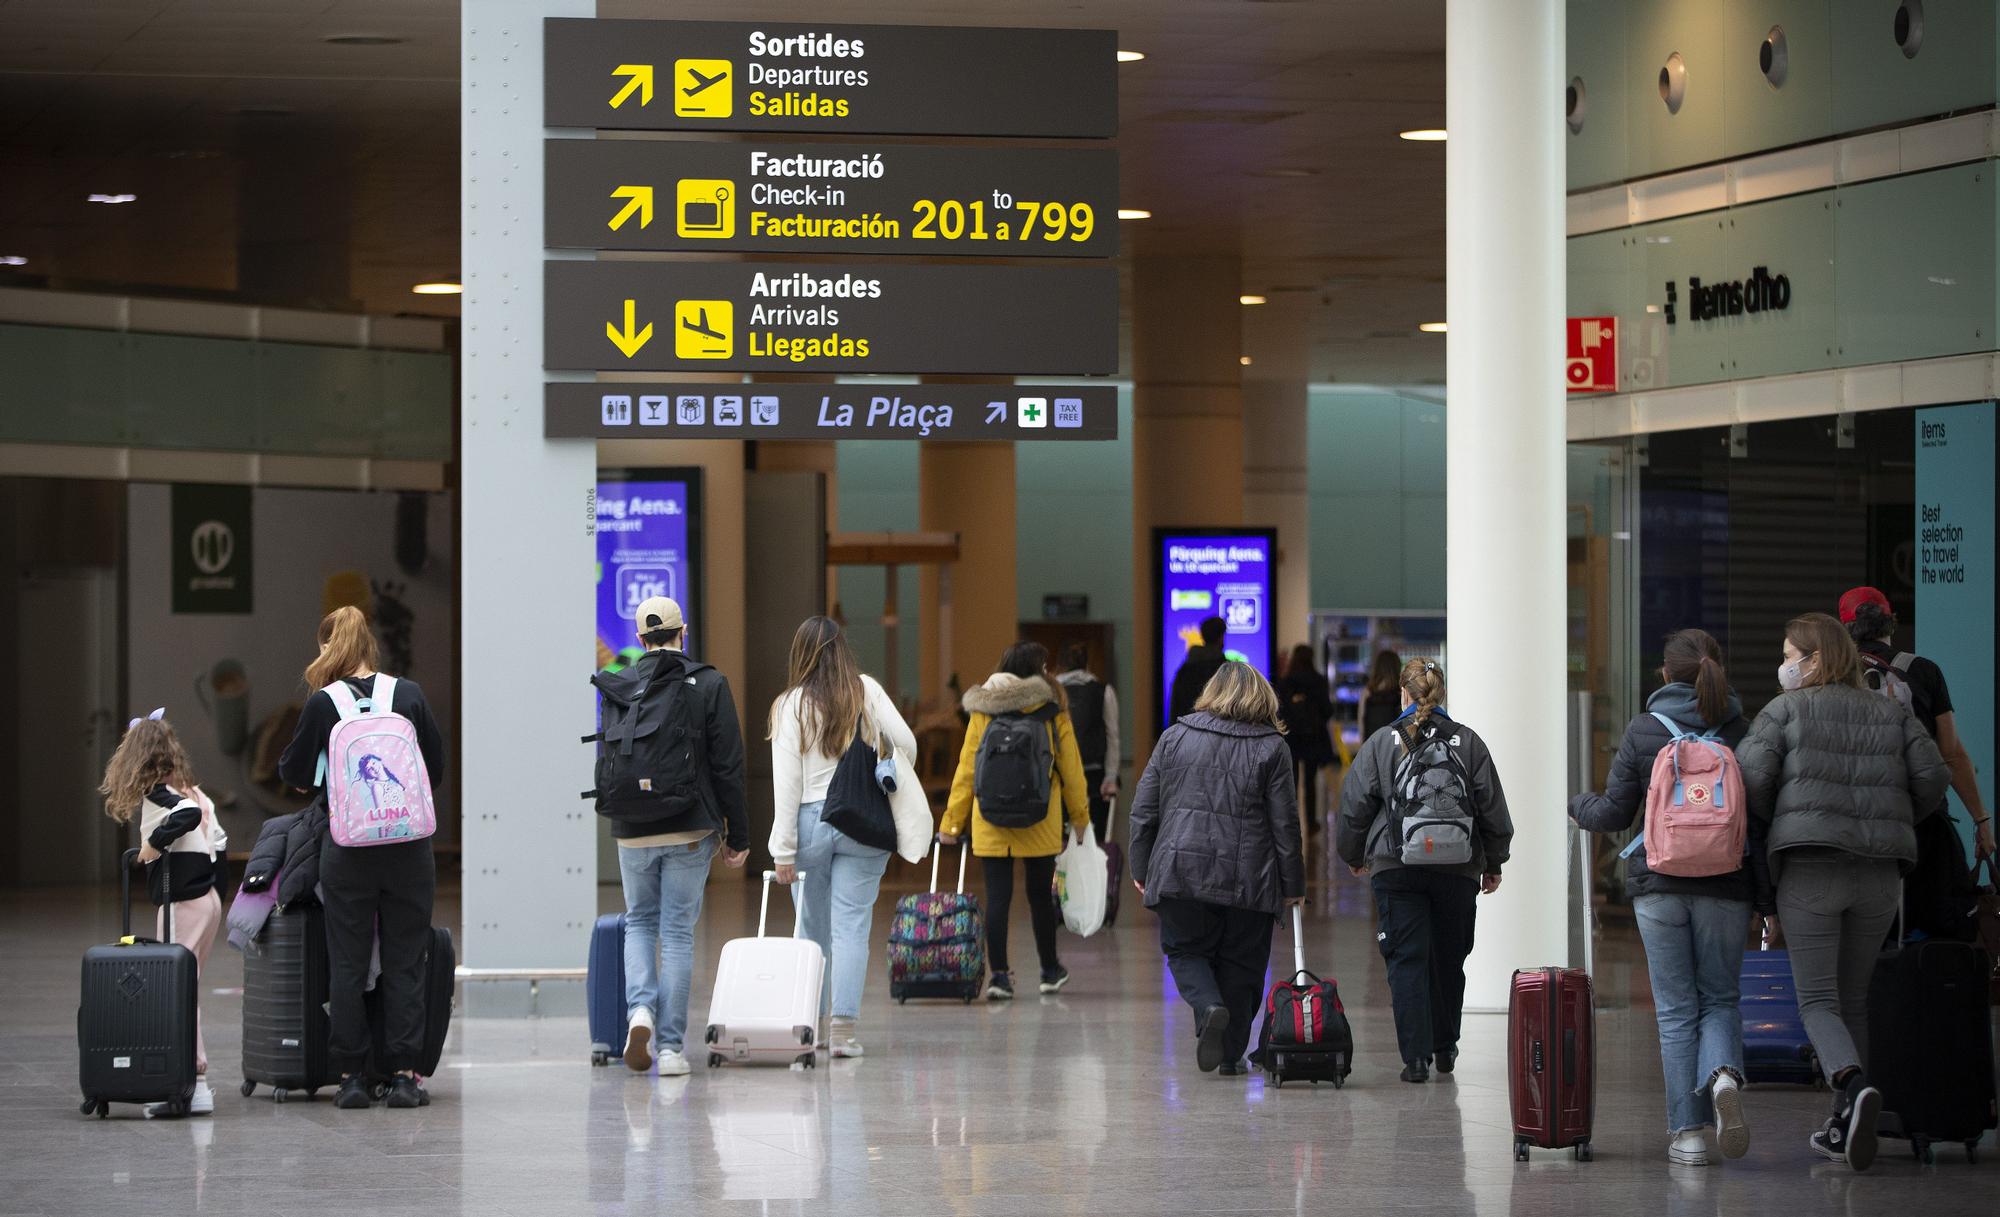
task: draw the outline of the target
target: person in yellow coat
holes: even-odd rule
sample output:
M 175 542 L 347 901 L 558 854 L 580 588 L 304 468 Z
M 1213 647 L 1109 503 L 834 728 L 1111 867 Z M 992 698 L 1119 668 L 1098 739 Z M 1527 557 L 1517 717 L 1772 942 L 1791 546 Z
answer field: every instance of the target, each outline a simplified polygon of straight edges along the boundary
M 992 974 L 985 996 L 993 1001 L 1011 1000 L 1014 990 L 1008 958 L 1008 925 L 1014 886 L 1015 859 L 1021 859 L 1040 967 L 1040 993 L 1055 994 L 1070 980 L 1057 955 L 1056 935 L 1062 919 L 1053 890 L 1056 857 L 1064 847 L 1064 818 L 1080 843 L 1090 831 L 1088 792 L 1082 761 L 1059 682 L 1048 671 L 1048 653 L 1041 644 L 1023 641 L 1008 648 L 990 679 L 965 693 L 961 702 L 971 718 L 939 834 L 944 845 L 956 844 L 970 827 L 973 853 L 981 859 L 986 897 L 988 953 Z

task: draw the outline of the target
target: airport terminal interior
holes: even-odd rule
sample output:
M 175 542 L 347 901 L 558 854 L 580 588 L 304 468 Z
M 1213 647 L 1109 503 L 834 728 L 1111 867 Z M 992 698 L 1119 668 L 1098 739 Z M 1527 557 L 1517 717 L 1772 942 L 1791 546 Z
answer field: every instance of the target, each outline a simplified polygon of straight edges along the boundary
M 2000 6 L 1973 0 L 0 0 L 0 774 L 0 1214 L 1114 1214 L 1367 1212 L 1993 1214 L 2000 1197 L 1992 1006 L 2000 1004 L 2000 863 L 1992 849 L 2000 294 Z M 1887 852 L 1789 835 L 1805 700 L 1852 693 L 1897 736 Z M 1750 734 L 1725 863 L 1675 871 L 1665 813 L 1710 790 L 1652 765 L 1719 748 L 1648 716 L 1709 687 L 1679 630 L 1711 635 Z M 1742 1058 L 1681 1094 L 1667 1078 L 1694 957 L 1662 967 L 1662 900 L 1727 920 L 1694 947 L 1728 963 Z M 1189 908 L 1249 924 L 1254 1054 L 1224 1061 L 1189 983 Z M 1881 954 L 1816 972 L 1792 902 L 1863 900 L 1790 858 L 1865 863 L 1909 901 L 1826 931 Z M 1432 707 L 1469 807 L 1450 866 L 1384 842 L 1413 814 Z M 777 706 L 834 704 L 880 726 L 875 687 L 909 738 L 803 760 Z M 643 994 L 627 898 L 646 885 L 691 937 L 691 980 Z M 1567 809 L 1615 781 L 1642 736 L 1629 824 L 1585 832 Z M 1458 1050 L 1420 1038 L 1409 995 L 1451 989 L 1465 950 Z M 1004 736 L 1045 764 L 1011 827 Z M 799 917 L 830 868 L 831 960 Z M 1035 744 L 1031 693 L 1038 667 L 1065 711 Z M 1291 775 L 1187 759 L 1198 738 Z M 1188 793 L 1205 767 L 1236 812 Z

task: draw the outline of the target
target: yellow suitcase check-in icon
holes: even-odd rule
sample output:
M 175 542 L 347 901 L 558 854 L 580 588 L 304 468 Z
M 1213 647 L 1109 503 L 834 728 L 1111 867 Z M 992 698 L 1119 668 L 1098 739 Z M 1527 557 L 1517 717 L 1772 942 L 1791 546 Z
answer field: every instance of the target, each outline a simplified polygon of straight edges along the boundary
M 675 354 L 677 358 L 687 360 L 729 359 L 733 352 L 733 302 L 728 300 L 680 300 L 675 305 Z
M 718 179 L 680 179 L 676 185 L 675 219 L 677 235 L 684 238 L 709 239 L 728 239 L 733 237 L 736 194 L 734 182 Z

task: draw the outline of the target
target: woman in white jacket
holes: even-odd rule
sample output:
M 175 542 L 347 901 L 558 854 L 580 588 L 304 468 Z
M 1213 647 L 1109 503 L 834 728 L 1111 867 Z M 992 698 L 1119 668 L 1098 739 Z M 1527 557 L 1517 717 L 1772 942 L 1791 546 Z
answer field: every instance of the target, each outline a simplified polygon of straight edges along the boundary
M 775 810 L 769 846 L 780 883 L 795 883 L 800 934 L 818 943 L 827 956 L 831 975 L 832 1055 L 857 1058 L 864 1052 L 855 1031 L 869 957 L 873 909 L 890 852 L 861 844 L 822 822 L 821 813 L 838 761 L 860 732 L 886 759 L 892 749 L 911 759 L 917 750 L 913 734 L 879 683 L 860 672 L 840 625 L 820 615 L 802 623 L 792 642 L 787 690 L 772 705 L 768 735 L 772 745 Z

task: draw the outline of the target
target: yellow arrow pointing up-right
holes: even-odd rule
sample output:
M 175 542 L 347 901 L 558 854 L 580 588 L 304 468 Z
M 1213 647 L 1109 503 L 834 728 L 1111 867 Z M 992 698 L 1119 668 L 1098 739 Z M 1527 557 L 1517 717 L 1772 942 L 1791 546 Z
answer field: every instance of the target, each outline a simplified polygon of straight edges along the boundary
M 607 336 L 626 358 L 633 358 L 653 337 L 654 325 L 648 322 L 642 329 L 635 330 L 635 300 L 627 298 L 623 303 L 623 331 L 613 322 L 606 322 Z
M 621 186 L 610 193 L 613 199 L 623 198 L 631 200 L 608 221 L 608 227 L 616 232 L 637 212 L 639 219 L 639 226 L 643 229 L 649 227 L 653 220 L 654 210 L 654 186 Z
M 641 106 L 649 105 L 653 98 L 654 86 L 654 66 L 649 64 L 623 64 L 614 68 L 611 74 L 615 77 L 625 76 L 630 78 L 609 101 L 611 108 L 620 108 L 636 89 L 639 94 L 639 102 Z

